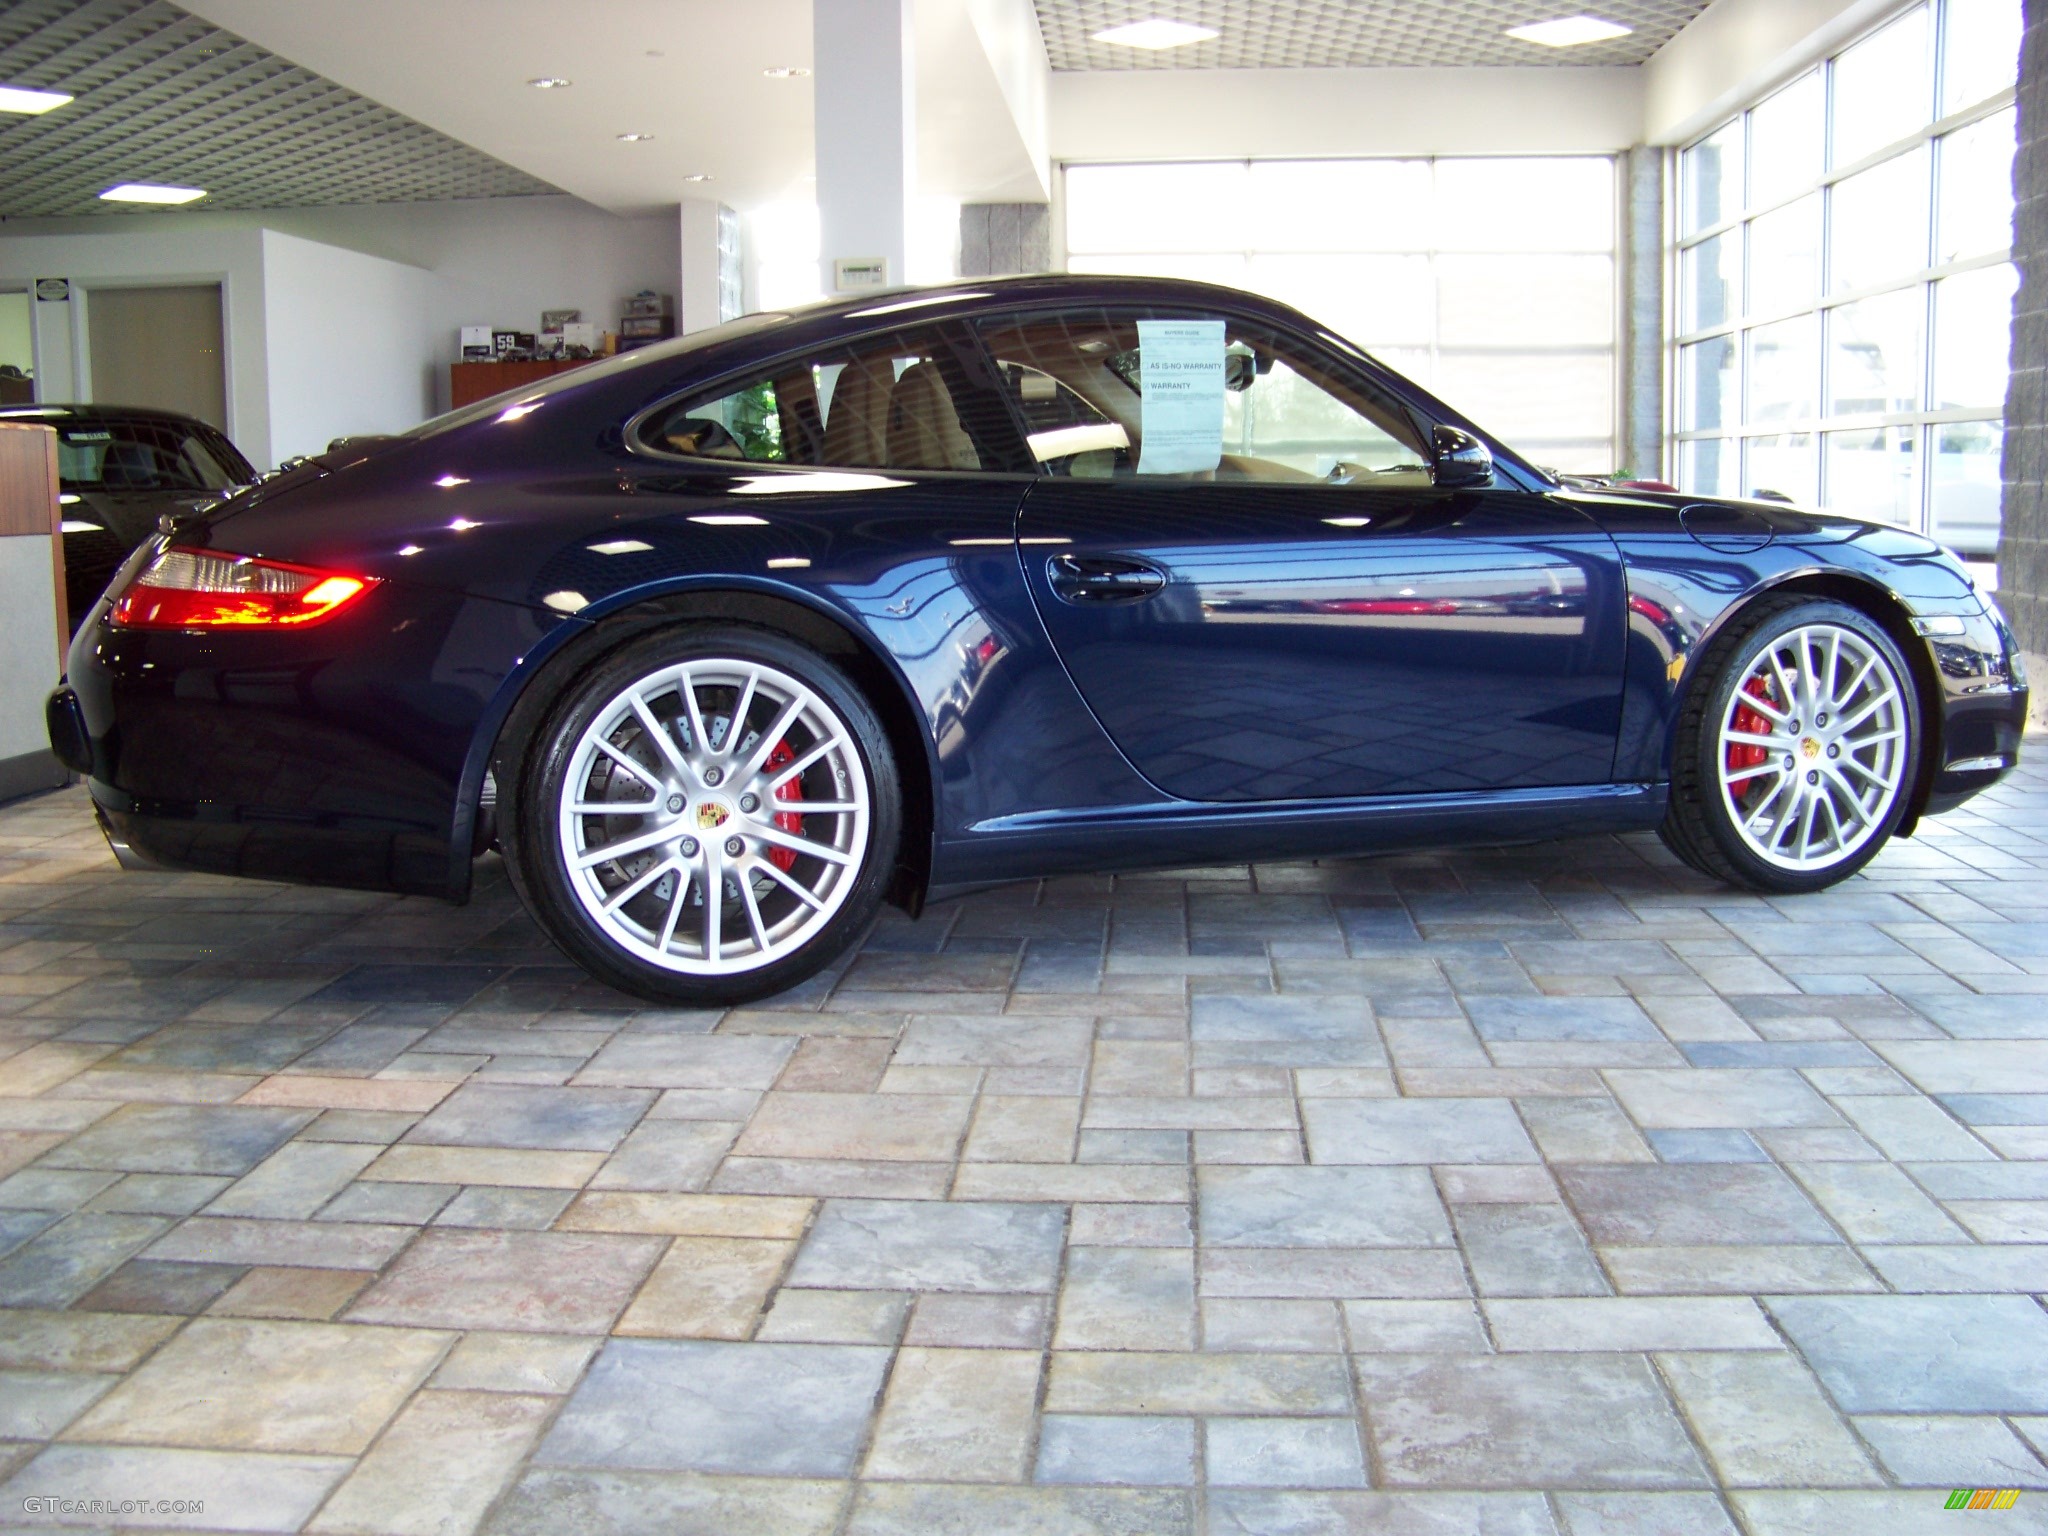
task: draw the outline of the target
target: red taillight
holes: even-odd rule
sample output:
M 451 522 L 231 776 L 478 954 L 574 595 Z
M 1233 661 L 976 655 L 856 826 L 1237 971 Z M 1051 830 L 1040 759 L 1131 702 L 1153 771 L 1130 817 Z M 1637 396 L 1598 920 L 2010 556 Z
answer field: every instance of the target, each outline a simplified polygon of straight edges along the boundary
M 377 580 L 249 557 L 173 548 L 158 555 L 117 599 L 110 618 L 117 627 L 136 629 L 176 629 L 300 625 L 322 622 L 362 596 Z

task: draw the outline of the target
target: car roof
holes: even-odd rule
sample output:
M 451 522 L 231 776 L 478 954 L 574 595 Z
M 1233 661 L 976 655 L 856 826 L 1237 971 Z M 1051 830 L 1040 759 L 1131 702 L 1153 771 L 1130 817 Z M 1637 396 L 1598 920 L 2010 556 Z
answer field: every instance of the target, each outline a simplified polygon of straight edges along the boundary
M 906 314 L 938 308 L 1001 309 L 1039 300 L 1066 302 L 1127 302 L 1151 300 L 1198 300 L 1277 310 L 1287 307 L 1246 290 L 1196 280 L 1139 275 L 1046 273 L 957 278 L 940 284 L 900 286 L 828 298 L 792 311 L 800 318 L 825 317 L 868 318 L 899 311 Z
M 106 404 L 60 403 L 36 404 L 0 407 L 0 420 L 42 420 L 54 423 L 65 421 L 83 423 L 132 422 L 166 422 L 216 431 L 210 424 L 187 414 L 151 407 L 134 407 Z

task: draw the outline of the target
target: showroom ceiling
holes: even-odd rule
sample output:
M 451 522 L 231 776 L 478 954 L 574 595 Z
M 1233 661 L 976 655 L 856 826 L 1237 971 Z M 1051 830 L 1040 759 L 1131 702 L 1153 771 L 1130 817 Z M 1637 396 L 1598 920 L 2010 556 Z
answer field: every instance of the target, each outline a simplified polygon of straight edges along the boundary
M 1614 41 L 1567 48 L 1553 48 L 1505 37 L 1505 29 L 1572 14 L 1578 6 L 1565 0 L 1175 0 L 1034 0 L 1051 65 L 1056 70 L 1381 67 L 1388 66 L 1621 66 L 1640 64 L 1707 7 L 1708 0 L 1603 0 L 1592 13 L 1633 30 Z M 1158 15 L 1215 29 L 1220 35 L 1213 40 L 1154 51 L 1096 42 L 1093 33 Z
M 253 208 L 547 194 L 555 187 L 160 0 L 0 0 L 0 82 L 73 94 L 74 102 L 42 116 L 0 115 L 0 218 L 117 212 L 123 205 L 99 201 L 99 191 L 130 180 L 207 188 L 206 208 Z

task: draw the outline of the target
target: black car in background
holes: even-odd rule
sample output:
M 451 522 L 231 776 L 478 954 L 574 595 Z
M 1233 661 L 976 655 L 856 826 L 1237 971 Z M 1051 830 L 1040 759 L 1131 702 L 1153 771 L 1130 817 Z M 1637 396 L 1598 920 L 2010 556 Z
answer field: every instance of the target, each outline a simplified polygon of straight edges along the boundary
M 57 431 L 68 623 L 74 633 L 130 551 L 157 531 L 160 515 L 186 512 L 230 489 L 256 481 L 257 472 L 221 431 L 195 418 L 164 410 L 106 405 L 50 404 L 0 407 L 0 421 L 31 421 L 49 425 Z

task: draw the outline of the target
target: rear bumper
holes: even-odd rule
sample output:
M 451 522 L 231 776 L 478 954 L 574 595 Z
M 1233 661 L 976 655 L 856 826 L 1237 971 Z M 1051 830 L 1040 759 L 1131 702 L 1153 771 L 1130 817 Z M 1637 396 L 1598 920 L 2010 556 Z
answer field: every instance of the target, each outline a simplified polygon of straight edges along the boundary
M 100 822 L 124 867 L 159 866 L 257 878 L 464 899 L 471 851 L 469 820 L 459 814 L 464 765 L 498 686 L 538 638 L 534 618 L 510 605 L 388 584 L 357 615 L 300 631 L 222 634 L 113 630 L 96 614 L 73 640 L 66 684 L 50 697 L 46 720 L 58 758 L 85 776 Z

